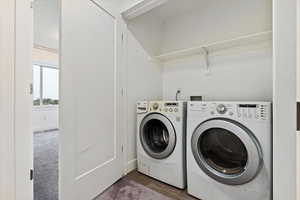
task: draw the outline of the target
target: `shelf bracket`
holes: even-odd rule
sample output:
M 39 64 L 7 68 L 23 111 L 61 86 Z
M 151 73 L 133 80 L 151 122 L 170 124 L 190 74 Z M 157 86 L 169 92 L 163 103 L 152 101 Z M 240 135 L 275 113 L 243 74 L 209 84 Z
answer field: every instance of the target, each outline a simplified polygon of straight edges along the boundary
M 205 67 L 204 65 L 206 72 L 206 74 L 209 74 L 210 73 L 209 62 L 208 55 L 209 57 L 209 52 L 207 48 L 205 47 L 200 48 L 202 49 L 204 59 L 204 63 Z

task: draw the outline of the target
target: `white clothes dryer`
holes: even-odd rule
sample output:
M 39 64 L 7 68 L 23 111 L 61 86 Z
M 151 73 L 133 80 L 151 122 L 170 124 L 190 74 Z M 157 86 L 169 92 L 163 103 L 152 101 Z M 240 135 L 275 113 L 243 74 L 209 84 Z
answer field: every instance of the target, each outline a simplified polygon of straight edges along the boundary
M 187 117 L 187 171 L 188 193 L 203 200 L 271 200 L 272 188 L 272 153 L 271 103 L 267 102 L 188 102 Z

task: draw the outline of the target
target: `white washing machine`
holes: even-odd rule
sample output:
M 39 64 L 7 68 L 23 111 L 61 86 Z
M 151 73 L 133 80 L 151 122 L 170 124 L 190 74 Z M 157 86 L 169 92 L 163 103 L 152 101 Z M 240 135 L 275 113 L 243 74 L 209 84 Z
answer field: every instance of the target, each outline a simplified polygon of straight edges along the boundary
M 188 193 L 203 200 L 271 200 L 272 195 L 272 155 L 271 150 L 272 146 L 271 111 L 271 103 L 265 102 L 189 102 L 187 112 L 187 171 Z
M 138 171 L 144 174 L 152 177 L 166 183 L 182 189 L 186 187 L 186 140 L 185 130 L 186 126 L 186 103 L 177 101 L 155 101 L 151 102 L 137 102 L 137 151 Z

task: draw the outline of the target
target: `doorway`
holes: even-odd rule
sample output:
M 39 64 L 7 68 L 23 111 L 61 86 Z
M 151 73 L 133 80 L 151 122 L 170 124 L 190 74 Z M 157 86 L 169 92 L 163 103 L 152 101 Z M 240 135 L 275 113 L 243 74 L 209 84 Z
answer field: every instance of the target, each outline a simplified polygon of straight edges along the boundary
M 34 3 L 34 22 L 33 26 L 34 32 L 34 45 L 32 58 L 32 77 L 33 101 L 32 116 L 33 138 L 34 164 L 34 200 L 58 200 L 59 170 L 58 164 L 59 158 L 59 104 L 59 49 L 59 2 L 56 0 L 36 0 Z

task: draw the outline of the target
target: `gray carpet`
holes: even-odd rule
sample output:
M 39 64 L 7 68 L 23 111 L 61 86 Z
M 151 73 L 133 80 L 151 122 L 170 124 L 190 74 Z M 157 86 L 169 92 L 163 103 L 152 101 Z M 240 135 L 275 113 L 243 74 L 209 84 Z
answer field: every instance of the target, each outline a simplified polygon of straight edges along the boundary
M 58 143 L 59 131 L 52 131 L 49 132 L 34 133 L 34 192 L 34 200 L 58 200 Z
M 148 188 L 131 180 L 129 180 L 125 177 L 120 180 L 112 186 L 109 188 L 96 198 L 93 200 L 172 200 L 172 199 Z

